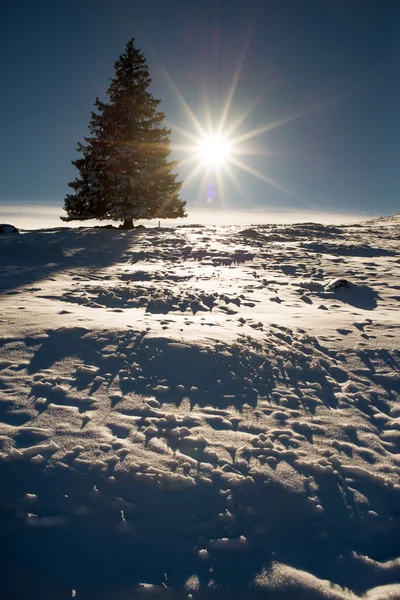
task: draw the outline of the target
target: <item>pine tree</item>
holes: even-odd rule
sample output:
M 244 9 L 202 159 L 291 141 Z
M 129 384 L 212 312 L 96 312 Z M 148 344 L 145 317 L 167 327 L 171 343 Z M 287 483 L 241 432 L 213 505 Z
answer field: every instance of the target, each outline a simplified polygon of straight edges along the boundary
M 109 102 L 105 104 L 97 98 L 95 102 L 96 112 L 92 112 L 89 128 L 90 137 L 85 137 L 85 144 L 79 143 L 77 150 L 83 155 L 72 163 L 79 171 L 79 177 L 68 184 L 75 192 L 66 196 L 64 208 L 68 216 L 60 218 L 65 221 L 93 219 L 123 221 L 123 227 L 131 228 L 135 219 L 174 218 L 185 216 L 185 203 L 178 197 L 182 184 L 176 181 L 177 175 L 173 172 L 180 163 L 167 160 L 171 153 L 170 142 L 171 131 L 162 125 L 165 115 L 157 110 L 160 100 L 155 99 L 148 90 L 151 80 L 144 55 L 135 47 L 133 39 L 127 43 L 125 51 L 115 64 L 115 75 L 107 91 Z

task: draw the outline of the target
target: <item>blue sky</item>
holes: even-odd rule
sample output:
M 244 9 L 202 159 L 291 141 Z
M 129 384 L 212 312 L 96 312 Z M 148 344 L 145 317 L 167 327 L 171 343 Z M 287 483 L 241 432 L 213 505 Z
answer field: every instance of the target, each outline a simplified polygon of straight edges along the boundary
M 0 33 L 2 88 L 0 99 L 0 159 L 3 173 L 0 182 L 0 205 L 19 206 L 27 202 L 60 206 L 76 171 L 70 162 L 77 157 L 76 144 L 85 135 L 96 95 L 105 100 L 105 91 L 113 74 L 113 64 L 131 36 L 147 57 L 153 81 L 151 91 L 162 100 L 161 107 L 172 124 L 174 144 L 185 142 L 178 129 L 196 132 L 165 75 L 166 71 L 203 126 L 207 127 L 205 101 L 209 104 L 217 126 L 240 59 L 244 59 L 227 122 L 228 127 L 254 102 L 255 106 L 234 135 L 245 134 L 300 112 L 308 114 L 247 140 L 246 149 L 256 153 L 239 158 L 262 178 L 232 167 L 240 192 L 226 173 L 222 175 L 223 190 L 218 190 L 215 182 L 211 207 L 208 199 L 212 174 L 203 189 L 198 178 L 185 185 L 182 193 L 189 207 L 260 208 L 276 207 L 388 214 L 398 212 L 399 107 L 400 5 L 394 0 L 196 0 L 152 0 L 47 0 L 2 0 L 0 7 Z M 179 174 L 185 181 L 194 165 L 181 167 Z M 266 177 L 288 192 L 265 182 Z M 173 157 L 184 157 L 178 150 Z

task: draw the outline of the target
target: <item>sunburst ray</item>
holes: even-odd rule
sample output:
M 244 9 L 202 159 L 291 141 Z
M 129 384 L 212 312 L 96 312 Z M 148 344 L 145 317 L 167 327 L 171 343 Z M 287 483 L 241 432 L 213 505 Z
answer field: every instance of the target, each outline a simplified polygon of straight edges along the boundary
M 262 96 L 260 96 L 247 106 L 239 116 L 232 124 L 231 126 L 227 127 L 225 134 L 230 138 L 233 134 L 247 118 L 258 104 L 261 102 Z
M 227 165 L 224 165 L 224 171 L 225 171 L 239 193 L 244 200 L 245 200 L 247 204 L 249 200 L 248 196 L 239 182 L 237 177 L 233 170 L 230 168 L 229 164 L 225 164 Z
M 197 154 L 193 154 L 193 155 L 179 161 L 179 166 L 184 166 L 194 162 L 198 161 L 198 156 Z
M 223 110 L 218 127 L 218 131 L 220 134 L 224 131 L 226 123 L 231 107 L 236 91 L 243 67 L 247 53 L 250 42 L 250 35 L 248 35 L 243 49 L 239 59 L 238 64 L 235 70 L 233 78 L 224 106 Z
M 197 164 L 197 165 L 189 174 L 184 181 L 184 185 L 186 185 L 193 179 L 201 172 L 204 170 L 204 166 L 201 162 Z
M 291 122 L 323 109 L 330 105 L 339 101 L 343 96 L 339 96 L 319 103 L 311 107 L 306 108 L 293 114 L 288 116 L 246 133 L 231 140 L 232 144 L 238 144 L 244 141 L 248 140 L 277 128 Z
M 191 141 L 195 144 L 199 143 L 198 142 L 198 137 L 195 135 L 189 132 L 185 129 L 181 127 L 180 127 L 171 121 L 167 119 L 165 119 L 165 124 L 166 122 L 167 126 L 171 128 L 187 139 Z
M 172 79 L 172 78 L 168 72 L 160 62 L 160 68 L 169 85 L 189 118 L 196 129 L 200 135 L 206 135 L 207 133 L 185 99 Z
M 269 185 L 283 192 L 292 197 L 297 199 L 302 200 L 301 196 L 290 189 L 277 182 L 270 178 L 269 178 L 258 171 L 250 167 L 241 161 L 238 160 L 231 156 L 230 156 L 228 161 L 234 164 L 241 169 L 259 179 L 265 182 Z

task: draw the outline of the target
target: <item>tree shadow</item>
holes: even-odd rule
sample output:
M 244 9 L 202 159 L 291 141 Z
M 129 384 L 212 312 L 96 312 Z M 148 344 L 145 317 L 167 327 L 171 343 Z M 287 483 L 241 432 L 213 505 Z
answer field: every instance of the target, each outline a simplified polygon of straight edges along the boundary
M 86 359 L 93 361 L 93 356 L 94 352 L 90 345 L 88 345 L 87 340 L 81 339 L 89 332 L 86 328 L 77 326 L 68 328 L 63 327 L 49 332 L 49 337 L 45 339 L 41 345 L 33 355 L 27 368 L 28 374 L 32 374 L 44 369 L 48 368 L 58 361 L 70 356 L 78 356 L 85 360 Z
M 9 236 L 0 239 L 0 293 L 14 293 L 17 288 L 28 286 L 45 279 L 51 279 L 58 272 L 83 267 L 90 270 L 101 269 L 114 263 L 125 251 L 137 235 L 136 231 L 128 232 L 122 231 L 91 228 L 58 228 L 60 229 L 41 230 L 29 232 L 13 237 Z

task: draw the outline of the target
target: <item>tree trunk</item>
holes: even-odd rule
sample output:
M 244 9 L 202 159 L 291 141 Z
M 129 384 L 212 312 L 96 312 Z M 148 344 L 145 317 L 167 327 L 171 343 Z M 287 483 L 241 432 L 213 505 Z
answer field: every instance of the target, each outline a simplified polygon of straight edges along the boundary
M 134 227 L 133 222 L 133 218 L 131 217 L 127 218 L 125 218 L 122 227 L 122 229 L 133 229 Z

